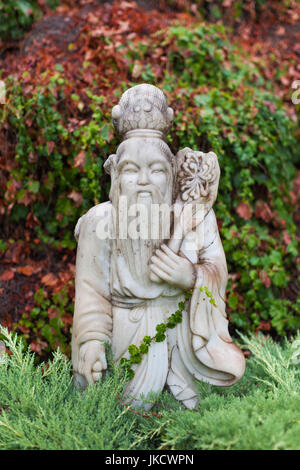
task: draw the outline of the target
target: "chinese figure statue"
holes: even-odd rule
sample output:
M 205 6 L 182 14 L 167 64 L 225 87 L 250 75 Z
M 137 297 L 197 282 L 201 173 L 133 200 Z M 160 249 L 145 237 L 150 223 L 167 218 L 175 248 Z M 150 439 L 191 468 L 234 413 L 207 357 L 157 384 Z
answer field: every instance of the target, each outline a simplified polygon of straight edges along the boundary
M 127 90 L 112 111 L 113 123 L 122 140 L 115 154 L 109 156 L 104 165 L 105 170 L 111 177 L 110 201 L 95 206 L 79 219 L 74 233 L 78 241 L 76 267 L 76 290 L 72 345 L 72 356 L 75 384 L 83 388 L 99 379 L 107 367 L 104 342 L 111 342 L 114 359 L 128 358 L 128 347 L 132 344 L 139 346 L 145 336 L 154 337 L 156 326 L 167 321 L 168 317 L 178 309 L 178 304 L 185 301 L 185 291 L 193 290 L 190 299 L 185 302 L 181 323 L 166 331 L 166 339 L 161 342 L 153 342 L 139 364 L 134 364 L 134 377 L 129 381 L 124 392 L 135 408 L 141 404 L 141 398 L 160 391 L 167 385 L 174 396 L 188 408 L 194 409 L 198 402 L 196 379 L 220 386 L 228 386 L 235 383 L 243 376 L 245 365 L 244 356 L 229 335 L 224 301 L 228 275 L 225 257 L 213 208 L 217 195 L 220 172 L 217 156 L 212 152 L 205 153 L 186 148 L 173 155 L 165 139 L 173 119 L 173 113 L 162 91 L 152 85 L 140 84 Z M 214 302 L 204 293 L 203 288 L 210 292 Z

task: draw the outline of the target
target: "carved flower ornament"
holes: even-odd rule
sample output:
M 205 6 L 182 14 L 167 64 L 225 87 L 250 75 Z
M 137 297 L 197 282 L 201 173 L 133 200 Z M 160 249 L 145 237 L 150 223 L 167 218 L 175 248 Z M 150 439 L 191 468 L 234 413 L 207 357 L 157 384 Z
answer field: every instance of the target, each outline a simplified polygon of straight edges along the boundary
M 188 151 L 185 157 L 178 174 L 179 178 L 179 183 L 181 198 L 184 202 L 189 201 L 195 201 L 203 197 L 207 197 L 209 193 L 209 185 L 214 181 L 216 174 L 215 169 L 216 155 L 212 152 L 207 153 L 192 151 Z

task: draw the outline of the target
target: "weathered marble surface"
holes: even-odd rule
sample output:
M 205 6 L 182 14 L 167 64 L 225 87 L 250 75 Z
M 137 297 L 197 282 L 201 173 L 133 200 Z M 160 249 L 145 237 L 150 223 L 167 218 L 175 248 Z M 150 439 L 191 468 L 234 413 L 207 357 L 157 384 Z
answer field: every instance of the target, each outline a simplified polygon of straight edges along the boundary
M 217 196 L 220 173 L 217 156 L 212 152 L 204 153 L 185 148 L 174 155 L 164 140 L 173 119 L 173 110 L 168 107 L 164 94 L 153 85 L 142 84 L 127 90 L 112 111 L 114 125 L 122 140 L 115 154 L 110 156 L 105 164 L 105 169 L 111 176 L 110 201 L 95 206 L 79 219 L 75 231 L 78 244 L 76 267 L 76 292 L 72 347 L 72 355 L 75 384 L 82 387 L 101 378 L 102 372 L 107 368 L 104 341 L 111 342 L 114 356 L 117 361 L 128 356 L 127 349 L 130 344 L 140 345 L 145 335 L 154 336 L 156 325 L 165 321 L 176 310 L 185 290 L 195 288 L 183 314 L 183 322 L 167 332 L 167 337 L 164 342 L 152 344 L 141 363 L 135 367 L 135 375 L 126 388 L 125 394 L 134 398 L 131 406 L 139 406 L 139 396 L 161 391 L 167 383 L 175 397 L 191 409 L 197 406 L 198 396 L 194 378 L 221 386 L 234 384 L 243 376 L 245 365 L 244 356 L 229 336 L 224 299 L 228 275 L 225 257 L 212 206 Z M 200 286 L 207 286 L 216 302 L 216 308 L 200 290 Z M 173 206 L 174 213 L 167 212 Z

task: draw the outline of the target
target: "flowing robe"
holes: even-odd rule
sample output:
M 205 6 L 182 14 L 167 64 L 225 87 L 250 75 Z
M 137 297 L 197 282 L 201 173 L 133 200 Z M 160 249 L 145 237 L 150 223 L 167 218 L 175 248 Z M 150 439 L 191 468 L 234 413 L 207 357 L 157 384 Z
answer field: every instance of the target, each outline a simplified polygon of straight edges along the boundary
M 147 354 L 143 356 L 142 362 L 134 366 L 135 376 L 128 384 L 125 390 L 127 396 L 134 397 L 133 406 L 140 404 L 139 396 L 147 397 L 150 392 L 158 393 L 167 383 L 176 398 L 181 401 L 189 408 L 194 408 L 197 401 L 197 387 L 194 379 L 221 386 L 229 386 L 238 381 L 244 373 L 245 361 L 241 350 L 233 343 L 228 331 L 228 321 L 226 317 L 224 297 L 228 276 L 225 257 L 218 230 L 214 212 L 212 208 L 194 234 L 196 238 L 201 236 L 203 241 L 200 249 L 193 248 L 187 238 L 183 240 L 180 251 L 194 264 L 197 275 L 192 296 L 183 313 L 183 321 L 173 329 L 167 331 L 167 339 L 159 343 L 152 343 Z M 140 345 L 145 335 L 154 337 L 156 325 L 166 321 L 168 317 L 178 309 L 178 303 L 184 299 L 183 291 L 170 286 L 166 283 L 157 284 L 147 279 L 133 280 L 121 252 L 117 251 L 111 238 L 101 239 L 96 235 L 100 225 L 111 227 L 112 215 L 112 207 L 110 201 L 91 208 L 78 222 L 75 231 L 78 242 L 75 285 L 76 289 L 75 307 L 72 342 L 72 357 L 75 380 L 83 386 L 85 380 L 78 372 L 79 352 L 80 346 L 90 340 L 98 340 L 102 342 L 111 342 L 114 359 L 118 361 L 123 357 L 129 357 L 127 347 L 131 344 Z M 217 307 L 213 306 L 206 295 L 199 290 L 200 286 L 207 286 L 216 302 Z M 149 403 L 145 408 L 150 408 Z

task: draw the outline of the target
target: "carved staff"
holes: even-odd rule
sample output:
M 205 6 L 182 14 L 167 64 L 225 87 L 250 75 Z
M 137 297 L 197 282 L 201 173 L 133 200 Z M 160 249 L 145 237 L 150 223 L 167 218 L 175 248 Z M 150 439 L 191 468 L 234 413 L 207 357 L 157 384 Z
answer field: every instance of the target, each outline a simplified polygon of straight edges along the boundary
M 220 174 L 220 170 L 217 157 L 215 153 L 211 152 L 206 153 L 198 151 L 194 151 L 187 147 L 177 153 L 176 158 L 178 168 L 175 186 L 175 195 L 177 192 L 177 197 L 174 207 L 174 219 L 173 234 L 166 245 L 176 253 L 179 252 L 182 242 L 185 236 L 201 224 L 212 207 L 215 201 L 217 196 Z M 151 273 L 150 278 L 153 282 L 160 283 L 161 279 L 155 274 Z

